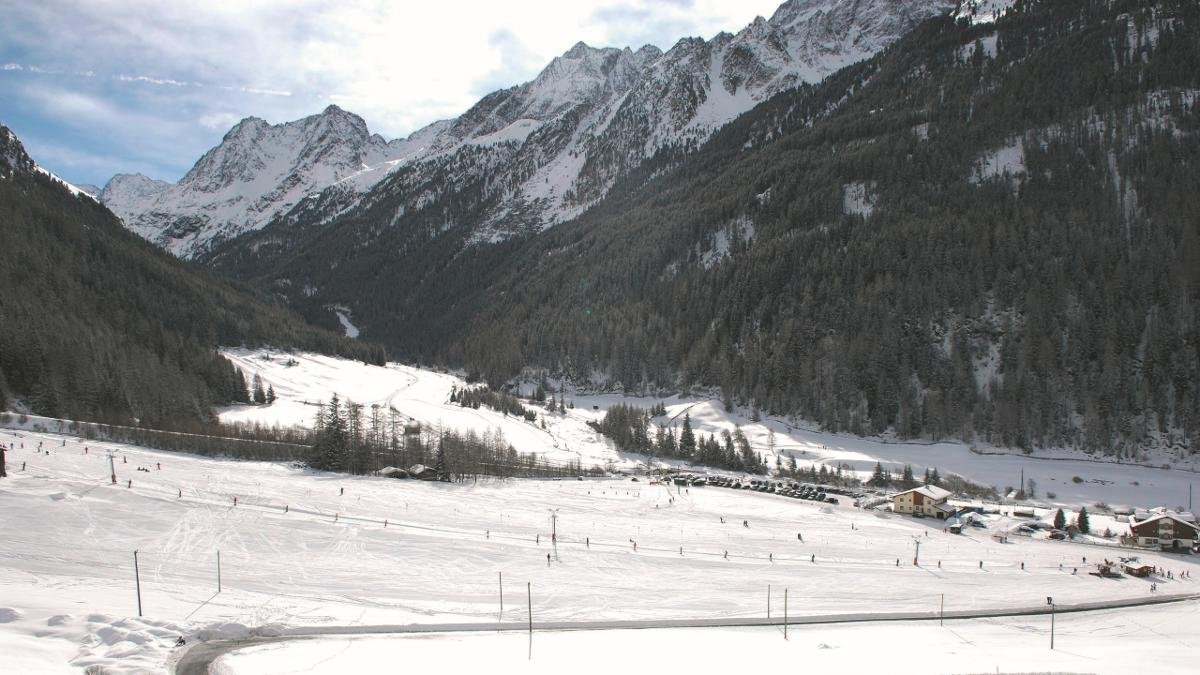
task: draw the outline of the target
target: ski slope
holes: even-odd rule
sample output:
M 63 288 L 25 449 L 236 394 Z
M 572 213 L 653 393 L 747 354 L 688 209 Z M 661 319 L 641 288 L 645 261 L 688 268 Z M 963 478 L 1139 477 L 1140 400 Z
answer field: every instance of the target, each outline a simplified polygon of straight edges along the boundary
M 781 627 L 751 628 L 537 632 L 532 640 L 519 633 L 450 634 L 409 636 L 324 638 L 253 647 L 220 658 L 213 667 L 219 675 L 258 673 L 331 675 L 335 674 L 385 672 L 388 664 L 402 664 L 415 669 L 445 667 L 448 663 L 462 672 L 493 672 L 498 668 L 531 674 L 646 672 L 732 673 L 745 672 L 748 667 L 782 667 L 785 672 L 875 672 L 925 674 L 932 672 L 1012 672 L 1171 673 L 1188 671 L 1196 644 L 1193 627 L 1200 621 L 1200 604 L 1185 604 L 1056 616 L 1056 650 L 1049 650 L 1050 621 L 1048 616 L 953 621 L 940 628 L 936 621 L 812 626 L 791 626 L 785 642 Z
M 564 398 L 574 406 L 562 415 L 537 408 L 539 421 L 528 422 L 484 408 L 466 409 L 449 402 L 451 389 L 469 386 L 454 375 L 392 363 L 382 367 L 318 355 L 230 349 L 223 352 L 250 377 L 256 373 L 274 387 L 278 400 L 271 406 L 240 406 L 221 410 L 221 419 L 228 422 L 256 422 L 268 425 L 312 425 L 318 404 L 335 394 L 362 404 L 394 408 L 404 417 L 424 424 L 480 433 L 497 429 L 518 451 L 537 454 L 545 460 L 632 469 L 646 462 L 643 456 L 622 453 L 586 423 L 600 420 L 608 407 L 621 403 L 649 408 L 662 401 L 668 413 L 654 422 L 679 428 L 686 414 L 698 435 L 711 435 L 740 428 L 772 469 L 780 456 L 794 456 L 799 467 L 846 465 L 866 479 L 879 461 L 896 475 L 909 463 L 919 477 L 928 466 L 998 489 L 1019 485 L 1022 476 L 1036 480 L 1041 501 L 1049 505 L 1092 505 L 1098 502 L 1127 507 L 1188 506 L 1189 488 L 1200 476 L 1193 471 L 1093 461 L 1062 455 L 1039 459 L 1018 454 L 975 454 L 963 443 L 902 443 L 820 432 L 793 420 L 769 417 L 754 423 L 747 411 L 726 411 L 719 400 L 705 397 L 636 398 L 617 394 L 585 395 L 568 389 Z
M 522 620 L 525 582 L 532 584 L 534 614 L 542 621 L 760 618 L 767 608 L 767 590 L 790 588 L 793 615 L 815 616 L 851 612 L 933 612 L 944 593 L 947 610 L 1038 606 L 1050 595 L 1062 604 L 1148 596 L 1154 580 L 1161 594 L 1198 593 L 1200 583 L 1177 576 L 1183 569 L 1200 571 L 1191 556 L 1141 554 L 1141 560 L 1175 571 L 1177 578 L 1104 580 L 1085 574 L 1082 558 L 1114 557 L 1119 551 L 1079 544 L 1017 538 L 1001 545 L 975 528 L 962 536 L 944 534 L 935 523 L 711 487 L 686 490 L 623 479 L 485 482 L 461 485 L 324 474 L 278 464 L 211 459 L 21 430 L 0 430 L 0 441 L 9 445 L 10 478 L 0 480 L 0 648 L 6 671 L 35 674 L 98 665 L 113 673 L 159 671 L 172 657 L 174 640 L 270 634 L 297 627 Z M 138 619 L 132 561 L 137 549 L 144 617 Z M 118 485 L 110 484 L 107 451 L 114 451 Z M 557 546 L 551 546 L 551 509 L 557 509 Z M 216 552 L 222 557 L 222 589 L 217 593 Z M 500 614 L 500 574 L 504 584 L 505 612 Z M 1010 523 L 997 517 L 992 526 L 1005 531 Z M 921 566 L 911 564 L 919 540 Z

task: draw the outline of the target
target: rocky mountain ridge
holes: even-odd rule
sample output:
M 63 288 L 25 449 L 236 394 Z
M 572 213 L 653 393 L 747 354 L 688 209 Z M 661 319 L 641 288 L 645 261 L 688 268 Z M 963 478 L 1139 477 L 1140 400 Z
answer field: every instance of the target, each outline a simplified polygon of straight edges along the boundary
M 650 44 L 639 49 L 592 48 L 581 42 L 554 60 L 532 81 L 490 94 L 457 119 L 437 122 L 404 139 L 389 142 L 369 133 L 361 118 L 333 107 L 313 117 L 273 127 L 257 117 L 243 120 L 176 185 L 168 186 L 118 175 L 100 195 L 131 229 L 182 257 L 194 257 L 286 214 L 291 221 L 309 225 L 324 223 L 348 209 L 390 203 L 393 224 L 435 204 L 443 196 L 469 191 L 470 210 L 440 216 L 446 226 L 467 224 L 474 230 L 473 241 L 499 241 L 515 233 L 541 230 L 574 217 L 602 198 L 617 180 L 659 153 L 688 153 L 725 124 L 775 94 L 807 82 L 815 82 L 846 65 L 871 56 L 924 19 L 956 8 L 954 0 L 787 0 L 769 19 L 759 18 L 736 34 L 721 33 L 710 40 L 684 38 L 665 53 Z

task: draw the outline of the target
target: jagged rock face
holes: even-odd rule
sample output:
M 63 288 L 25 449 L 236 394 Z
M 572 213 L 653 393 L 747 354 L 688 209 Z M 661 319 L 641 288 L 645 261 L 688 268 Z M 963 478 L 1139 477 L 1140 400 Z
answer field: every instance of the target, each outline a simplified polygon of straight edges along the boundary
M 369 133 L 361 119 L 337 109 L 284 125 L 273 126 L 253 117 L 241 122 L 177 184 L 156 194 L 104 200 L 135 231 L 188 258 L 220 241 L 257 228 L 290 211 L 285 223 L 324 223 L 350 208 L 390 204 L 392 224 L 437 201 L 438 196 L 471 184 L 471 222 L 451 224 L 473 228 L 473 241 L 497 240 L 518 232 L 542 229 L 574 217 L 604 196 L 617 180 L 663 149 L 685 151 L 707 140 L 717 129 L 776 93 L 826 76 L 844 66 L 871 56 L 924 19 L 956 9 L 956 0 L 788 0 L 768 19 L 760 18 L 735 35 L 722 33 L 710 40 L 685 38 L 665 53 L 650 45 L 639 49 L 594 49 L 580 42 L 552 62 L 531 82 L 490 94 L 457 119 L 428 126 L 407 139 L 387 143 Z
M 363 119 L 330 105 L 323 113 L 276 126 L 254 117 L 243 120 L 230 130 L 219 145 L 207 152 L 181 180 L 174 185 L 136 175 L 116 175 L 101 192 L 101 200 L 124 220 L 130 229 L 182 257 L 191 257 L 218 242 L 261 227 L 279 214 L 288 211 L 307 196 L 337 184 L 349 183 L 361 192 L 386 174 L 389 163 L 401 162 L 413 147 L 409 141 L 386 142 L 382 137 L 370 134 Z
M 454 123 L 450 132 L 435 144 L 439 156 L 421 159 L 458 177 L 489 171 L 474 240 L 497 240 L 518 231 L 542 229 L 574 217 L 604 196 L 615 181 L 661 150 L 694 147 L 708 139 L 717 129 L 771 96 L 805 82 L 815 82 L 849 64 L 868 58 L 923 20 L 955 9 L 955 0 L 793 0 L 783 4 L 769 20 L 760 18 L 734 36 L 725 32 L 707 41 L 695 37 L 682 40 L 664 54 L 651 46 L 638 50 L 592 49 L 581 43 L 554 61 L 532 82 L 490 95 Z M 377 185 L 372 201 L 395 200 L 398 218 L 421 206 L 418 196 L 441 190 L 414 172 Z M 465 146 L 489 145 L 489 153 L 465 152 Z
M 34 171 L 35 164 L 26 152 L 23 145 L 17 137 L 8 127 L 0 125 L 0 178 L 9 178 L 18 173 L 29 173 Z

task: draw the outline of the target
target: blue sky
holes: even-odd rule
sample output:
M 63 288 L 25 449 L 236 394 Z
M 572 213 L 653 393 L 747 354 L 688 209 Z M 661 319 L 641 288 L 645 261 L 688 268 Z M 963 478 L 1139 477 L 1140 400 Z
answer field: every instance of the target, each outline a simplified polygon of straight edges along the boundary
M 13 128 L 37 162 L 74 183 L 102 184 L 114 173 L 136 172 L 175 182 L 240 119 L 254 114 L 275 124 L 313 114 L 332 103 L 363 116 L 371 130 L 392 138 L 406 135 L 435 120 L 456 116 L 489 91 L 530 80 L 553 58 L 581 40 L 593 46 L 639 47 L 650 43 L 666 50 L 680 38 L 738 31 L 757 15 L 770 16 L 780 0 L 512 0 L 508 2 L 379 0 L 202 1 L 0 0 L 0 122 Z

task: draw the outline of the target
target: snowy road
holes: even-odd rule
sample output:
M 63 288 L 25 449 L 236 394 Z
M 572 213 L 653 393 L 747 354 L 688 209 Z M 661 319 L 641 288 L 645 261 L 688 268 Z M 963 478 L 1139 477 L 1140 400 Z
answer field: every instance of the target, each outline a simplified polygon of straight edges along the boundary
M 425 634 L 523 632 L 529 629 L 528 623 L 518 622 L 459 624 L 415 624 L 404 626 L 331 626 L 291 630 L 285 635 L 207 642 L 193 645 L 179 657 L 173 670 L 176 675 L 209 675 L 212 662 L 226 655 L 251 647 L 330 636 L 365 636 Z M 784 624 L 784 616 L 772 618 L 686 619 L 660 620 L 533 622 L 533 631 L 597 631 L 695 628 L 778 627 Z M 939 620 L 938 612 L 858 613 L 787 617 L 788 626 L 918 621 Z M 1056 613 L 1060 615 L 1172 603 L 1200 601 L 1200 594 L 1191 594 L 1081 603 L 1056 606 Z M 948 620 L 956 620 L 1046 615 L 1050 613 L 1045 605 L 1031 607 L 948 611 L 941 616 Z

